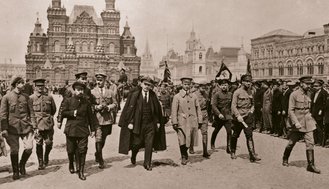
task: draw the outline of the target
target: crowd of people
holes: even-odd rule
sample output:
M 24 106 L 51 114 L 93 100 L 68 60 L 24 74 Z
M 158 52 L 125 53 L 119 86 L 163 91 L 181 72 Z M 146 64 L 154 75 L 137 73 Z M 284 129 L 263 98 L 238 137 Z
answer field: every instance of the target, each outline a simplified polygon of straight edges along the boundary
M 189 77 L 181 77 L 181 84 L 175 85 L 170 82 L 156 82 L 151 78 L 146 76 L 137 78 L 128 83 L 128 79 L 123 70 L 118 83 L 111 81 L 105 73 L 99 72 L 94 75 L 94 82 L 89 82 L 87 71 L 75 74 L 76 80 L 72 85 L 67 82 L 64 87 L 58 90 L 63 99 L 60 106 L 56 107 L 55 103 L 45 79 L 39 78 L 33 81 L 34 86 L 26 83 L 22 77 L 14 77 L 10 84 L 11 88 L 2 96 L 0 109 L 1 133 L 10 148 L 10 156 L 14 181 L 26 174 L 25 166 L 32 152 L 34 139 L 36 143 L 36 153 L 39 164 L 38 169 L 43 170 L 49 165 L 49 155 L 52 149 L 55 125 L 61 130 L 63 120 L 67 119 L 64 130 L 66 137 L 66 147 L 69 164 L 69 170 L 71 174 L 77 173 L 80 180 L 86 180 L 84 172 L 89 137 L 95 137 L 95 161 L 100 169 L 104 169 L 106 165 L 103 158 L 103 148 L 107 138 L 112 132 L 112 127 L 116 122 L 118 111 L 122 111 L 118 124 L 120 128 L 119 153 L 127 154 L 131 151 L 131 163 L 136 165 L 136 158 L 140 149 L 144 147 L 144 168 L 148 171 L 152 171 L 152 151 L 162 151 L 167 149 L 165 131 L 166 127 L 171 126 L 176 131 L 177 135 L 182 166 L 189 162 L 189 154 L 194 154 L 194 146 L 198 145 L 199 129 L 202 137 L 203 157 L 209 159 L 210 155 L 208 148 L 208 124 L 214 128 L 210 138 L 210 148 L 214 151 L 217 136 L 223 125 L 226 131 L 226 151 L 233 160 L 237 158 L 236 154 L 238 139 L 242 130 L 244 131 L 250 162 L 262 161 L 255 152 L 255 146 L 253 138 L 253 132 L 258 132 L 288 139 L 288 143 L 283 153 L 282 166 L 289 166 L 288 158 L 297 141 L 304 141 L 306 145 L 306 155 L 308 162 L 307 170 L 316 173 L 321 173 L 314 165 L 314 145 L 328 147 L 329 121 L 329 110 L 326 106 L 329 101 L 329 85 L 318 79 L 314 80 L 310 77 L 301 77 L 297 82 L 284 80 L 258 81 L 253 81 L 251 75 L 243 75 L 240 82 L 231 82 L 227 79 L 218 79 L 208 83 L 204 81 L 196 83 Z M 23 141 L 24 152 L 19 159 L 19 139 Z M 124 107 L 120 107 L 121 101 L 125 102 Z M 57 119 L 53 117 L 58 112 Z

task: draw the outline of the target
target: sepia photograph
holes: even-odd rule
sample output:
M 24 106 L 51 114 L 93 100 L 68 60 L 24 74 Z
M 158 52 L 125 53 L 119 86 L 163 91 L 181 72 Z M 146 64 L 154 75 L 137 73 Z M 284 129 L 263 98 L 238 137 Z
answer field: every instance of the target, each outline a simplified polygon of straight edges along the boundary
M 329 167 L 328 163 L 329 151 L 329 11 L 329 1 L 322 0 L 105 0 L 0 0 L 0 127 L 0 188 L 11 189 L 90 189 L 207 189 L 327 189 L 329 185 Z

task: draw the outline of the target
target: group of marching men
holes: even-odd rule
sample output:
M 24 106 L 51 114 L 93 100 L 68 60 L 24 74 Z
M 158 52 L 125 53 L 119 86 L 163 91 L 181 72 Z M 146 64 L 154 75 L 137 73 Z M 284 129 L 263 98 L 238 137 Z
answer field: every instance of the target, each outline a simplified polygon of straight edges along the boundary
M 135 165 L 137 155 L 140 149 L 144 147 L 144 168 L 148 171 L 152 171 L 152 152 L 166 150 L 165 126 L 169 121 L 177 134 L 182 166 L 189 162 L 189 155 L 194 153 L 193 147 L 198 144 L 198 129 L 202 135 L 203 157 L 207 158 L 211 157 L 207 148 L 208 138 L 208 123 L 212 121 L 214 129 L 211 138 L 211 149 L 215 150 L 216 137 L 221 128 L 225 127 L 227 135 L 227 145 L 226 152 L 230 154 L 232 159 L 236 159 L 236 148 L 238 139 L 243 129 L 246 138 L 250 162 L 261 161 L 255 152 L 255 147 L 253 139 L 253 131 L 255 127 L 255 96 L 256 92 L 251 75 L 246 74 L 241 77 L 240 84 L 231 82 L 226 79 L 218 79 L 210 89 L 207 83 L 203 82 L 192 85 L 193 78 L 182 77 L 180 87 L 169 88 L 164 82 L 157 87 L 151 77 L 142 77 L 138 80 L 138 84 L 130 90 L 121 114 L 118 125 L 121 129 L 119 143 L 119 153 L 127 154 L 131 151 L 131 163 Z M 17 180 L 22 176 L 26 175 L 25 165 L 32 153 L 34 139 L 36 143 L 36 152 L 39 164 L 38 170 L 43 170 L 49 163 L 49 155 L 53 145 L 54 125 L 61 129 L 63 120 L 66 119 L 64 131 L 66 138 L 66 146 L 69 163 L 69 170 L 70 174 L 77 173 L 80 180 L 86 180 L 84 169 L 88 144 L 88 137 L 95 137 L 95 159 L 101 170 L 106 166 L 103 157 L 103 149 L 107 136 L 111 134 L 120 102 L 117 97 L 118 90 L 115 84 L 111 86 L 105 85 L 107 77 L 105 73 L 95 73 L 96 86 L 91 89 L 87 85 L 87 72 L 76 73 L 76 81 L 65 90 L 61 104 L 58 110 L 57 124 L 54 123 L 54 116 L 57 110 L 53 97 L 45 92 L 45 79 L 34 79 L 34 93 L 29 96 L 23 93 L 25 83 L 22 77 L 14 77 L 11 83 L 12 88 L 1 100 L 0 114 L 1 124 L 1 133 L 10 147 L 10 156 L 13 172 L 13 179 Z M 283 166 L 289 166 L 288 159 L 295 143 L 304 137 L 308 163 L 307 170 L 316 173 L 321 173 L 314 165 L 314 141 L 313 132 L 316 128 L 317 123 L 311 113 L 311 100 L 309 94 L 313 81 L 311 77 L 301 77 L 299 85 L 290 95 L 286 112 L 289 125 L 288 136 L 289 141 L 283 156 Z M 19 161 L 19 137 L 22 141 L 24 150 Z

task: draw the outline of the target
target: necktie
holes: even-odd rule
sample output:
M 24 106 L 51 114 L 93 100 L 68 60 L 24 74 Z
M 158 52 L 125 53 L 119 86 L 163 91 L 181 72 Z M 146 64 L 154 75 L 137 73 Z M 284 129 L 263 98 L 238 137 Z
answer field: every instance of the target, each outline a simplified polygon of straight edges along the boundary
M 147 103 L 147 92 L 145 92 L 144 98 L 144 102 Z

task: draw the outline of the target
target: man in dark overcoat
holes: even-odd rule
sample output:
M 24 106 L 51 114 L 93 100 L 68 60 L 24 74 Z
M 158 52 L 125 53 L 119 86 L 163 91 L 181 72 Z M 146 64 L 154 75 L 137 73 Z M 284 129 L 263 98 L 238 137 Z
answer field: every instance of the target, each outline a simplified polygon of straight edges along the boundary
M 152 169 L 151 161 L 152 159 L 152 150 L 165 150 L 166 146 L 165 131 L 164 126 L 162 123 L 162 113 L 160 104 L 158 99 L 156 95 L 150 88 L 153 83 L 152 79 L 148 77 L 141 78 L 141 86 L 142 88 L 131 93 L 128 98 L 124 107 L 123 112 L 124 112 L 121 116 L 119 121 L 119 125 L 121 129 L 119 147 L 119 153 L 128 154 L 129 150 L 132 150 L 131 163 L 136 165 L 136 157 L 138 152 L 140 148 L 145 147 L 144 162 L 144 168 L 149 171 L 153 170 Z

